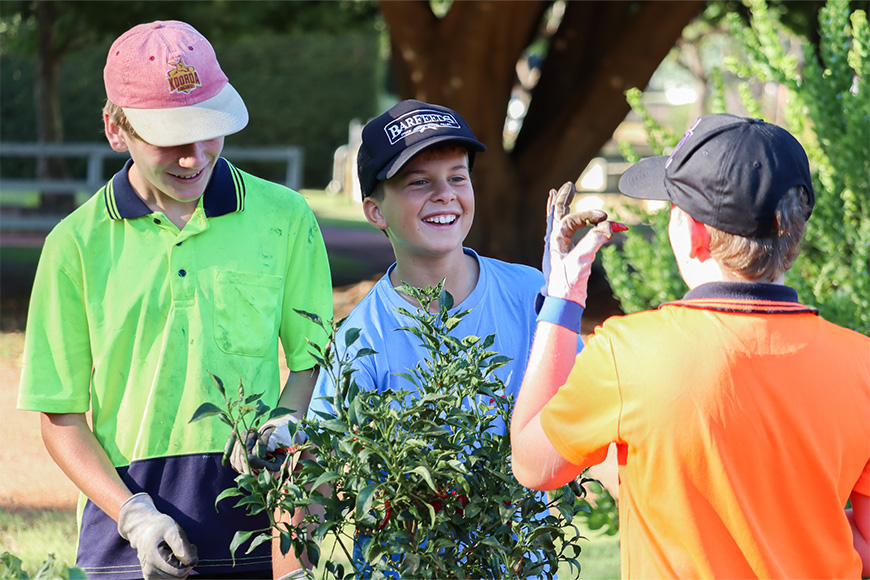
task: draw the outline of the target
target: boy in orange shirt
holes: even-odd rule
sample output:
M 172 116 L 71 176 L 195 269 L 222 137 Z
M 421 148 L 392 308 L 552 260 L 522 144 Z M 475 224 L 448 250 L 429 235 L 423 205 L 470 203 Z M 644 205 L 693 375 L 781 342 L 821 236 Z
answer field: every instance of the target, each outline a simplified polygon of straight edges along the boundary
M 567 190 L 552 206 L 555 227 L 549 240 L 552 268 L 530 360 L 512 420 L 513 468 L 519 481 L 535 489 L 553 489 L 576 477 L 584 467 L 601 462 L 611 441 L 617 443 L 620 475 L 621 568 L 623 578 L 747 578 L 751 577 L 854 578 L 870 573 L 870 338 L 821 320 L 814 309 L 798 303 L 796 291 L 784 285 L 784 275 L 793 262 L 815 199 L 804 149 L 787 131 L 763 121 L 711 114 L 696 121 L 671 156 L 646 159 L 630 168 L 619 182 L 621 192 L 631 197 L 671 201 L 670 240 L 682 276 L 690 289 L 683 299 L 662 305 L 659 309 L 611 319 L 599 327 L 575 361 L 574 349 L 590 266 L 598 249 L 611 237 L 610 225 L 602 221 L 572 249 L 571 236 L 584 222 L 567 213 Z M 842 510 L 849 498 L 853 509 Z

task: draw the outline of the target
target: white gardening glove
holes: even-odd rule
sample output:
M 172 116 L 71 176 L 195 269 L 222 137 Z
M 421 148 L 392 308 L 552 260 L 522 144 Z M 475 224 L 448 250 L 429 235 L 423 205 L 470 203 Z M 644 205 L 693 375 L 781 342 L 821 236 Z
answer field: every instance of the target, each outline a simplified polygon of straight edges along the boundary
M 611 239 L 615 226 L 618 231 L 624 230 L 626 226 L 605 221 L 608 215 L 602 210 L 586 210 L 570 214 L 567 213 L 574 195 L 574 184 L 568 181 L 555 193 L 551 190 L 548 202 L 548 228 L 550 232 L 548 242 L 549 272 L 547 276 L 547 295 L 572 301 L 586 307 L 587 285 L 595 255 L 602 245 Z M 588 224 L 595 226 L 574 246 L 572 239 L 575 233 Z
M 273 471 L 278 471 L 289 456 L 290 460 L 289 470 L 294 470 L 301 452 L 296 448 L 305 442 L 305 434 L 297 425 L 297 419 L 291 415 L 286 415 L 268 420 L 257 430 L 249 430 L 244 437 L 244 443 L 237 438 L 230 456 L 230 463 L 237 472 L 244 474 L 248 473 L 248 465 L 255 471 L 266 469 Z M 295 433 L 291 433 L 291 422 Z
M 197 548 L 188 541 L 185 533 L 171 517 L 157 510 L 148 493 L 138 493 L 124 502 L 121 507 L 118 523 L 118 532 L 137 551 L 144 579 L 186 578 L 198 561 Z
M 570 206 L 573 200 L 575 193 L 575 189 L 573 183 L 567 181 L 559 190 L 551 189 L 549 193 L 547 205 L 546 231 L 544 241 L 544 251 L 542 261 L 542 270 L 545 282 L 544 286 L 541 290 L 541 294 L 547 295 L 547 286 L 551 271 L 550 240 L 552 233 L 554 223 L 560 222 L 564 217 L 570 213 Z

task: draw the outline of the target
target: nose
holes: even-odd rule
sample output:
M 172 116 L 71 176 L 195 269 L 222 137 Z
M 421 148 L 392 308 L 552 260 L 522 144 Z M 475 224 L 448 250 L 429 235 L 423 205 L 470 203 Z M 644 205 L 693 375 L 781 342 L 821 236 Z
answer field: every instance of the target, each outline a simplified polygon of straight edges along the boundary
M 432 198 L 433 201 L 446 202 L 453 200 L 456 196 L 451 183 L 447 180 L 439 179 L 434 184 Z
M 199 166 L 204 163 L 206 155 L 205 154 L 205 149 L 202 143 L 198 142 L 179 146 L 179 153 L 178 162 L 180 166 L 193 168 Z

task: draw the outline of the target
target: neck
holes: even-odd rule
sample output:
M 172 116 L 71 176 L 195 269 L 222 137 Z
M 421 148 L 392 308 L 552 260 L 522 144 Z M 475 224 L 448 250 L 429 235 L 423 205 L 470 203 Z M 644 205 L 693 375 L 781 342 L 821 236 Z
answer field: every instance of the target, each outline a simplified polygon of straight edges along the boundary
M 775 278 L 751 279 L 742 276 L 723 267 L 712 258 L 704 261 L 692 260 L 682 266 L 681 273 L 683 278 L 689 288 L 693 289 L 703 284 L 713 282 L 736 282 L 753 283 L 776 284 L 784 285 L 784 273 Z
M 395 268 L 390 274 L 390 282 L 394 287 L 399 286 L 404 282 L 418 288 L 434 286 L 445 279 L 444 289 L 452 295 L 455 304 L 459 304 L 470 295 L 477 283 L 479 276 L 479 264 L 473 256 L 467 255 L 459 248 L 457 252 L 435 258 L 429 257 L 410 256 L 401 258 L 397 257 L 397 263 Z M 406 300 L 416 305 L 416 301 L 411 300 L 408 296 L 400 293 Z M 437 311 L 437 304 L 432 304 L 432 310 Z
M 138 171 L 135 162 L 128 172 L 128 180 L 135 192 L 152 211 L 160 212 L 180 230 L 182 230 L 193 214 L 199 202 L 199 198 L 183 201 L 174 199 L 166 195 L 149 184 Z

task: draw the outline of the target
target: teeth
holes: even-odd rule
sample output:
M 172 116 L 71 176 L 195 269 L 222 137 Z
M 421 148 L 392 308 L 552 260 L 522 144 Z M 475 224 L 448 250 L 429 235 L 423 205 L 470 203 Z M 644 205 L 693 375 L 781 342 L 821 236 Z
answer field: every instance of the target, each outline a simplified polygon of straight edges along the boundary
M 195 174 L 191 175 L 170 174 L 180 179 L 184 179 L 186 180 L 193 179 L 200 175 L 203 171 L 201 170 Z
M 429 218 L 425 218 L 427 219 L 423 220 L 429 223 L 446 224 L 452 223 L 456 220 L 456 216 L 450 215 L 440 215 Z

